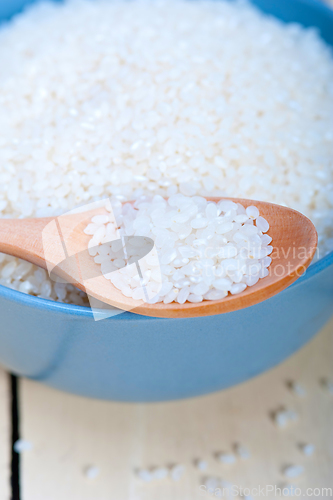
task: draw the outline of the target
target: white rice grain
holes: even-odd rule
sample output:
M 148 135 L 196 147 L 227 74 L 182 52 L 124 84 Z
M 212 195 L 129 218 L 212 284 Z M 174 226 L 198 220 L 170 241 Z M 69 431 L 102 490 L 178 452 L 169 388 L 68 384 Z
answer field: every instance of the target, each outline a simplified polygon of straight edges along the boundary
M 182 0 L 114 2 L 75 0 L 61 4 L 41 3 L 26 10 L 0 29 L 0 142 L 0 217 L 32 217 L 55 216 L 86 203 L 109 196 L 117 203 L 152 193 L 168 197 L 178 192 L 187 196 L 201 195 L 239 197 L 269 201 L 295 208 L 311 218 L 319 232 L 319 258 L 333 249 L 333 179 L 332 156 L 333 132 L 333 60 L 331 51 L 312 28 L 285 24 L 263 14 L 247 3 L 203 0 L 192 2 Z M 1 257 L 1 283 L 31 294 L 40 295 L 42 282 L 31 282 L 35 267 L 18 277 L 14 274 L 19 260 Z M 52 282 L 50 299 L 82 303 L 83 297 L 66 286 L 59 294 Z M 207 241 L 210 235 L 209 220 L 214 217 L 213 208 L 208 206 L 206 216 L 194 222 L 198 229 L 207 230 L 202 240 Z M 180 218 L 175 221 L 184 240 L 190 232 L 186 219 Z M 267 228 L 253 208 L 248 213 L 263 231 Z M 219 235 L 232 231 L 231 222 L 219 226 Z M 159 227 L 168 229 L 162 216 Z M 232 211 L 233 205 L 225 201 L 225 206 Z
M 304 467 L 301 465 L 289 465 L 284 468 L 283 471 L 284 476 L 288 478 L 296 478 L 303 474 L 304 472 Z
M 118 240 L 101 244 L 101 235 L 105 234 L 106 218 L 104 224 L 96 226 L 95 233 L 91 229 L 92 223 L 87 226 L 93 234 L 88 246 L 96 264 L 100 264 L 102 274 L 127 297 L 139 300 L 162 302 L 167 305 L 175 301 L 182 305 L 187 301 L 191 303 L 198 303 L 204 300 L 216 300 L 225 298 L 229 292 L 233 295 L 239 294 L 269 274 L 268 268 L 273 260 L 267 256 L 268 248 L 262 245 L 263 232 L 256 225 L 260 218 L 262 229 L 266 230 L 270 225 L 259 215 L 254 223 L 252 216 L 247 214 L 243 206 L 226 200 L 214 203 L 177 193 L 166 200 L 159 196 L 152 197 L 142 197 L 132 205 L 126 204 L 115 210 L 115 220 L 120 221 L 125 234 L 133 243 L 126 246 L 126 253 L 135 252 L 136 245 L 141 245 L 142 237 L 149 237 L 155 244 L 155 248 L 141 259 L 136 259 L 141 268 L 142 280 L 133 264 L 126 267 L 127 261 L 118 257 L 117 252 L 122 252 L 122 241 Z M 232 230 L 223 236 L 219 232 L 220 227 L 229 223 Z M 204 225 L 192 222 L 206 220 Z M 235 222 L 241 214 L 243 222 Z M 102 222 L 102 215 L 93 217 Z M 183 221 L 182 225 L 177 222 L 182 217 Z M 128 262 L 134 262 L 128 254 Z M 113 222 L 115 227 L 120 222 Z

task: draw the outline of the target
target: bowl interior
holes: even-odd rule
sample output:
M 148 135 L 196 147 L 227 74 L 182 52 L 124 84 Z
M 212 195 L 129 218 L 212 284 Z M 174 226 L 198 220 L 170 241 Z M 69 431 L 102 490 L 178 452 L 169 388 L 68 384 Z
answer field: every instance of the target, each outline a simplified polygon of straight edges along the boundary
M 321 36 L 328 44 L 333 46 L 333 10 L 319 0 L 251 0 L 251 2 L 264 12 L 280 19 L 285 22 L 292 23 L 299 23 L 306 27 L 315 27 L 319 32 Z M 24 303 L 32 307 L 47 309 L 54 311 L 65 312 L 74 315 L 87 316 L 91 317 L 92 315 L 90 308 L 79 306 L 60 303 L 45 299 L 38 298 L 0 285 L 0 295 L 14 301 Z M 36 3 L 37 0 L 0 0 L 0 24 L 8 20 L 32 3 Z M 291 286 L 298 286 L 316 274 L 323 271 L 333 264 L 333 251 L 323 258 L 312 264 L 305 274 L 295 283 Z M 123 313 L 128 316 L 131 313 Z M 63 0 L 52 0 L 58 2 Z M 139 319 L 144 317 L 137 316 Z

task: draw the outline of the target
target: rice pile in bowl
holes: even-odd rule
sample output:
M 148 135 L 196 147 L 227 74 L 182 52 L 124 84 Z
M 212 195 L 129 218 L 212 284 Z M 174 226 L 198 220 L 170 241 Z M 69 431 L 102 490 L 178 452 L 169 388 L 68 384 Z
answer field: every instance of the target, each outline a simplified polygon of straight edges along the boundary
M 311 218 L 318 229 L 321 256 L 333 249 L 333 60 L 331 51 L 313 29 L 305 29 L 297 25 L 286 25 L 262 14 L 249 4 L 223 1 L 94 1 L 75 0 L 62 4 L 40 4 L 19 16 L 0 29 L 0 217 L 26 217 L 58 215 L 80 205 L 109 196 L 118 202 L 137 198 L 143 194 L 169 196 L 173 194 L 240 197 L 269 201 L 293 207 Z M 85 297 L 70 285 L 52 284 L 45 272 L 11 257 L 1 256 L 0 283 L 35 295 L 84 305 Z
M 167 200 L 156 194 L 151 200 L 145 195 L 134 203 L 124 203 L 116 212 L 109 206 L 112 213 L 95 215 L 83 232 L 92 236 L 88 244 L 88 252 L 100 269 L 101 274 L 116 288 L 121 291 L 124 296 L 154 304 L 158 302 L 184 304 L 186 301 L 196 303 L 206 300 L 222 300 L 230 294 L 235 295 L 241 293 L 248 287 L 254 286 L 259 280 L 268 276 L 272 258 L 268 256 L 273 252 L 272 237 L 267 232 L 270 228 L 268 221 L 261 216 L 258 208 L 254 206 L 245 207 L 230 200 L 222 199 L 217 203 L 198 196 L 191 197 L 178 193 Z

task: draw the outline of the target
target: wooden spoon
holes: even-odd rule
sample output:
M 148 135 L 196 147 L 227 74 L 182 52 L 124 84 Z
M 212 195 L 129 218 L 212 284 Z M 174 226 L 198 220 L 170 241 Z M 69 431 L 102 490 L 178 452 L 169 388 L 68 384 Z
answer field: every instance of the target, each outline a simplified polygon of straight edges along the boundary
M 83 231 L 94 215 L 106 213 L 106 209 L 100 206 L 86 212 L 76 211 L 56 218 L 4 219 L 0 220 L 0 252 L 15 256 L 49 270 L 54 268 L 54 272 L 91 296 L 107 304 L 142 315 L 170 318 L 182 318 L 220 314 L 248 307 L 268 299 L 289 286 L 303 274 L 311 262 L 316 251 L 318 239 L 316 229 L 310 220 L 295 210 L 265 202 L 228 198 L 235 202 L 241 203 L 245 208 L 252 205 L 257 206 L 261 214 L 270 224 L 269 234 L 273 239 L 272 263 L 269 269 L 270 274 L 240 294 L 228 296 L 222 300 L 183 304 L 173 303 L 165 305 L 164 303 L 150 304 L 126 297 L 101 274 L 100 267 L 86 251 L 91 236 L 86 235 Z M 91 279 L 82 279 L 82 268 L 90 271 Z M 221 198 L 206 198 L 216 202 Z M 67 266 L 58 266 L 62 262 L 68 262 Z

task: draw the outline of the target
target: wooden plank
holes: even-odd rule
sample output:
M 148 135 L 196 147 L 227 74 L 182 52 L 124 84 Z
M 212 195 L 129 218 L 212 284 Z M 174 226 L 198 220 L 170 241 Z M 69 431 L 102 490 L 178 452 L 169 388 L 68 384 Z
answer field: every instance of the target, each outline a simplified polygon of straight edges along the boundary
M 9 500 L 11 495 L 10 480 L 11 472 L 10 474 L 11 456 L 11 423 L 10 419 L 11 411 L 10 381 L 9 376 L 5 371 L 0 368 L 0 496 L 1 500 Z
M 34 450 L 22 454 L 22 500 L 179 500 L 194 500 L 211 497 L 199 490 L 205 476 L 220 476 L 236 485 L 251 488 L 261 485 L 279 485 L 285 481 L 280 469 L 289 464 L 305 465 L 305 473 L 292 483 L 302 488 L 333 487 L 333 395 L 323 388 L 319 381 L 324 377 L 333 377 L 333 321 L 310 344 L 282 365 L 254 380 L 220 393 L 185 401 L 157 404 L 122 404 L 90 400 L 62 393 L 28 380 L 21 380 L 21 437 L 34 443 Z M 173 463 L 180 463 L 186 465 L 186 471 L 178 482 L 167 479 L 145 483 L 134 474 L 137 468 L 164 466 Z M 239 460 L 233 465 L 223 465 L 216 460 L 215 453 L 231 450 L 234 442 L 240 442 L 252 452 L 249 460 Z M 284 429 L 277 428 L 269 414 L 282 405 L 299 412 L 299 421 Z M 297 380 L 307 389 L 307 397 L 301 398 L 292 393 L 287 386 L 288 380 Z M 317 447 L 313 457 L 304 457 L 298 448 L 299 442 L 311 442 Z M 90 464 L 100 467 L 100 475 L 94 480 L 86 479 L 84 469 Z M 205 458 L 209 465 L 207 473 L 201 473 L 193 465 L 194 458 Z

